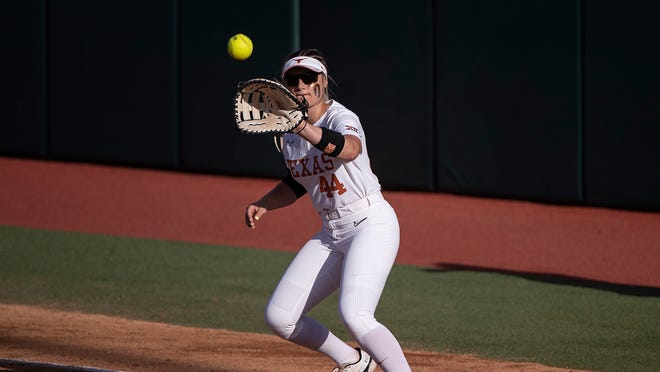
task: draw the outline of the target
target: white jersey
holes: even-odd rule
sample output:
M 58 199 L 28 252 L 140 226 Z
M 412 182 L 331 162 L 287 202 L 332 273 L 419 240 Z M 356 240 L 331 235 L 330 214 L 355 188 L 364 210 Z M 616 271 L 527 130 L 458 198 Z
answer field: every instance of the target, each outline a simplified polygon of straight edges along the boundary
M 283 136 L 282 152 L 287 166 L 294 179 L 306 189 L 312 201 L 313 206 L 317 211 L 328 210 L 334 210 L 379 191 L 381 188 L 378 179 L 371 169 L 364 133 L 358 116 L 339 103 L 333 100 L 325 113 L 314 125 L 327 128 L 345 135 L 352 135 L 357 137 L 361 140 L 362 151 L 354 161 L 344 161 L 324 153 L 317 149 L 307 141 L 296 134 L 288 133 Z

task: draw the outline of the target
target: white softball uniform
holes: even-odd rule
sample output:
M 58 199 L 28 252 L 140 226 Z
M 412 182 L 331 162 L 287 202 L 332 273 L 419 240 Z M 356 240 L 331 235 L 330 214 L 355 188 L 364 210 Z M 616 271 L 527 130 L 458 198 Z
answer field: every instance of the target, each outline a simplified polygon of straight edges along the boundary
M 362 141 L 362 152 L 355 160 L 348 162 L 340 160 L 322 152 L 298 135 L 289 133 L 283 136 L 282 151 L 286 164 L 295 180 L 305 187 L 312 201 L 313 206 L 318 212 L 335 210 L 365 197 L 379 192 L 381 187 L 377 178 L 372 172 L 364 135 L 360 121 L 355 114 L 336 101 L 333 101 L 325 113 L 314 125 L 327 128 L 345 135 L 357 136 Z
M 343 161 L 325 154 L 297 135 L 284 134 L 282 152 L 291 174 L 307 191 L 322 221 L 322 229 L 304 245 L 285 272 L 268 303 L 265 313 L 266 322 L 275 334 L 299 344 L 323 352 L 337 360 L 329 345 L 334 336 L 323 326 L 304 314 L 339 288 L 339 310 L 343 322 L 353 337 L 377 361 L 385 360 L 397 351 L 398 344 L 391 333 L 375 319 L 374 313 L 397 254 L 399 245 L 399 225 L 395 212 L 383 197 L 378 179 L 371 170 L 364 133 L 358 117 L 338 102 L 332 101 L 327 111 L 314 125 L 328 128 L 344 135 L 354 135 L 362 141 L 362 152 L 354 161 Z

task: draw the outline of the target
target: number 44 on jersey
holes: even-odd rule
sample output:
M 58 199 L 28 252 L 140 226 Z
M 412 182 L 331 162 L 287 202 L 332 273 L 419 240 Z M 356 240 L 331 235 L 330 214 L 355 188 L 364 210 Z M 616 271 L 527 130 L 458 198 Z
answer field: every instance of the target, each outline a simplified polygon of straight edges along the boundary
M 339 196 L 347 191 L 343 184 L 340 182 L 334 173 L 332 173 L 330 181 L 322 175 L 319 176 L 319 188 L 321 192 L 325 192 L 328 198 L 334 197 L 333 192 L 337 192 Z

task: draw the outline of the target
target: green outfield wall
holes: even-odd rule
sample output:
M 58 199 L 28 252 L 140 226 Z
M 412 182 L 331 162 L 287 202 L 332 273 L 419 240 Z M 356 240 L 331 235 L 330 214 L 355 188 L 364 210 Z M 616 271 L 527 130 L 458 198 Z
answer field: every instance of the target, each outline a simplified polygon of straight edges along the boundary
M 654 2 L 576 1 L 408 1 L 384 5 L 377 1 L 255 1 L 243 4 L 204 0 L 139 1 L 25 0 L 0 3 L 0 155 L 70 161 L 77 161 L 241 176 L 280 177 L 287 171 L 269 136 L 246 136 L 234 131 L 232 99 L 237 83 L 254 77 L 276 78 L 285 55 L 299 47 L 314 47 L 326 52 L 337 99 L 359 114 L 366 132 L 373 167 L 386 189 L 453 193 L 557 203 L 660 211 L 660 67 L 660 25 L 654 20 L 660 6 Z M 254 55 L 244 62 L 231 60 L 225 50 L 227 38 L 239 32 L 249 35 L 255 44 Z

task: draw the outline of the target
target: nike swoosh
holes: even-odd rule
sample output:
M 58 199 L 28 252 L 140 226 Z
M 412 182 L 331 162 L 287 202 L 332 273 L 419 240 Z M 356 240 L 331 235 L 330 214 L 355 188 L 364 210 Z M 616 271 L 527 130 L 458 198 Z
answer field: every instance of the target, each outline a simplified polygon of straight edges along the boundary
M 354 221 L 354 227 L 356 227 L 367 219 L 369 217 L 366 217 L 358 221 Z

